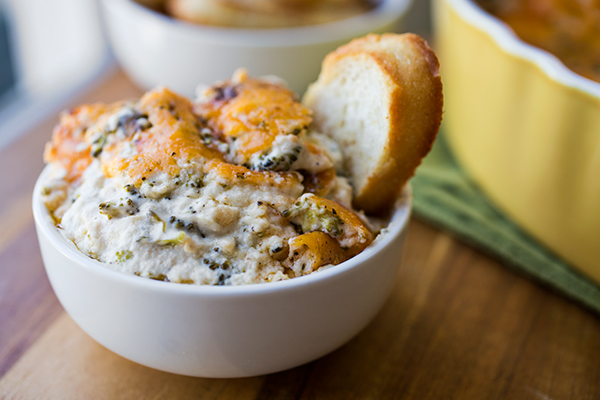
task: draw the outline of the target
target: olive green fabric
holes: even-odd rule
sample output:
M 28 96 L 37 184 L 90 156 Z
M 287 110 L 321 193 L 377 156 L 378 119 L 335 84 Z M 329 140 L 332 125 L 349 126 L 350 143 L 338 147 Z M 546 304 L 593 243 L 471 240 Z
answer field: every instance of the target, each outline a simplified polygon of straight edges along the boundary
M 500 213 L 465 174 L 450 154 L 441 133 L 433 149 L 421 165 L 412 181 L 415 214 L 437 226 L 450 231 L 455 235 L 495 257 L 508 267 L 524 273 L 538 281 L 561 292 L 567 296 L 600 313 L 600 287 L 573 269 L 553 255 Z

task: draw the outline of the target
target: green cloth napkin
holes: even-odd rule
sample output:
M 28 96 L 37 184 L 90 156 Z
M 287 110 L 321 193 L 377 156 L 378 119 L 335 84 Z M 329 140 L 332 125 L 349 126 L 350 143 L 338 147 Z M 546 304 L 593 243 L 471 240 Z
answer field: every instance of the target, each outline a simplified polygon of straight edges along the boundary
M 597 312 L 600 312 L 600 287 L 573 269 L 563 261 L 554 256 L 499 212 L 467 176 L 452 157 L 444 140 L 442 131 L 439 136 L 432 150 L 418 169 L 412 183 L 414 198 L 414 210 L 417 215 L 437 226 L 452 231 L 455 235 L 486 252 L 496 256 L 505 265 L 523 273 L 546 285 L 559 291 Z

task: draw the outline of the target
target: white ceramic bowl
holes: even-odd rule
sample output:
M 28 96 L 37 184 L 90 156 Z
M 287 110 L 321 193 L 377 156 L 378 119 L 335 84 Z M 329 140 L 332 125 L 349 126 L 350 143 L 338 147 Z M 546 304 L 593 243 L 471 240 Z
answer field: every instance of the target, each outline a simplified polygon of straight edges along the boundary
M 176 20 L 146 8 L 130 0 L 101 0 L 102 8 L 108 36 L 116 57 L 129 76 L 144 89 L 149 89 L 159 84 L 164 84 L 182 94 L 193 97 L 194 88 L 201 83 L 210 84 L 218 80 L 229 79 L 237 67 L 246 67 L 252 76 L 276 75 L 285 79 L 292 90 L 300 94 L 304 92 L 308 84 L 316 80 L 322 61 L 326 54 L 353 38 L 372 32 L 396 31 L 412 0 L 382 0 L 380 5 L 368 12 L 348 19 L 317 25 L 278 29 L 250 29 L 203 26 Z
M 294 367 L 321 357 L 346 343 L 368 324 L 382 306 L 391 291 L 399 268 L 411 207 L 410 187 L 404 189 L 386 234 L 365 251 L 348 261 L 324 271 L 286 281 L 240 286 L 197 286 L 155 281 L 114 271 L 79 252 L 74 245 L 59 233 L 41 199 L 42 182 L 49 172 L 46 168 L 36 183 L 33 196 L 33 212 L 44 264 L 51 284 L 58 299 L 75 322 L 96 341 L 119 355 L 146 366 L 173 373 L 206 377 L 241 377 L 271 373 Z

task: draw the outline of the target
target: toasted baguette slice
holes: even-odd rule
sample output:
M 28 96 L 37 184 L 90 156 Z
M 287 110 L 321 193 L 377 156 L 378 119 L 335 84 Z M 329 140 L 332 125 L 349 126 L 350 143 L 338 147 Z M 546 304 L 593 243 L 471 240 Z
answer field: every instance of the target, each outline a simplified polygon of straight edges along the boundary
M 370 214 L 385 214 L 389 210 L 402 187 L 411 176 L 431 147 L 441 123 L 443 99 L 438 59 L 424 40 L 413 34 L 373 34 L 355 40 L 331 53 L 325 58 L 318 80 L 309 87 L 302 102 L 314 112 L 314 125 L 316 129 L 333 137 L 341 146 L 344 156 L 344 167 L 354 189 L 354 206 Z

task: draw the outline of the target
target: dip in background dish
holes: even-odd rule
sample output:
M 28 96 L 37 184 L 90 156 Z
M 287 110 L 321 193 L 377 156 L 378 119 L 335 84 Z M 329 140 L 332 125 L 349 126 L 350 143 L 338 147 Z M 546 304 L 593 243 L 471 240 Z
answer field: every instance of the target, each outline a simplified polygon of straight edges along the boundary
M 249 28 L 282 28 L 320 24 L 348 18 L 368 11 L 377 5 L 376 1 L 364 0 L 136 0 L 141 4 L 180 19 L 190 22 L 206 25 Z
M 188 284 L 235 285 L 275 281 L 297 277 L 340 263 L 364 250 L 374 239 L 365 216 L 352 211 L 352 190 L 346 179 L 338 175 L 342 161 L 341 151 L 333 140 L 311 129 L 311 112 L 299 103 L 296 95 L 274 80 L 252 79 L 243 71 L 237 71 L 232 80 L 200 90 L 195 104 L 165 88 L 154 89 L 136 101 L 83 105 L 63 113 L 44 154 L 53 173 L 43 186 L 43 199 L 61 233 L 82 252 L 116 270 L 154 279 Z
M 483 9 L 507 23 L 522 40 L 551 53 L 557 57 L 569 68 L 575 72 L 589 79 L 600 82 L 600 1 L 546 0 L 475 0 Z

